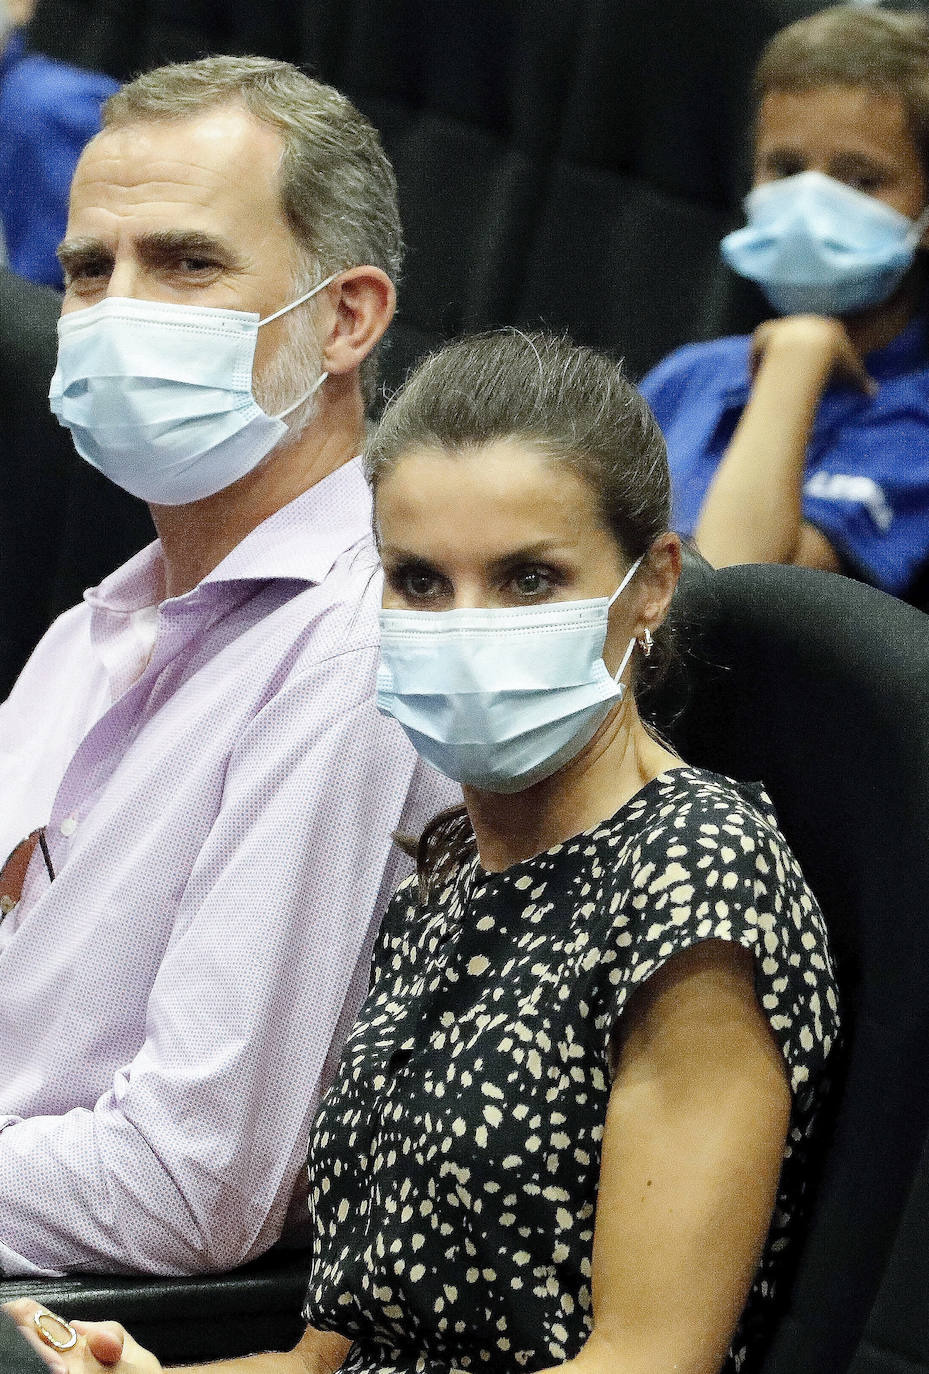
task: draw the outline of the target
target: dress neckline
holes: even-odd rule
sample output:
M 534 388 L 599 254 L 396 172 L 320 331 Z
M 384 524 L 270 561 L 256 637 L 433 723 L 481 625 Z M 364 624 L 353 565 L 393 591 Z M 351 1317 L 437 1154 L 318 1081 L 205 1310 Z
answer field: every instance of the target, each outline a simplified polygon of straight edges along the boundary
M 667 767 L 650 779 L 628 798 L 611 814 L 599 820 L 589 827 L 568 837 L 552 846 L 525 859 L 518 860 L 501 870 L 487 870 L 481 863 L 476 849 L 462 868 L 462 874 L 469 872 L 472 876 L 471 892 L 479 886 L 484 887 L 497 881 L 523 875 L 541 860 L 555 857 L 567 848 L 592 838 L 602 831 L 614 829 L 628 809 L 641 802 L 654 790 L 671 780 L 672 776 L 705 772 L 684 761 Z

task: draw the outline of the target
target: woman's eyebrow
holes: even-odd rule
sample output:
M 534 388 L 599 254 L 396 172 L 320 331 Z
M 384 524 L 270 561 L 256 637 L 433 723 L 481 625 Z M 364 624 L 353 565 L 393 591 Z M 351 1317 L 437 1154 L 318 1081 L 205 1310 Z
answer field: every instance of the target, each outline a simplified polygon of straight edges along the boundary
M 511 550 L 497 558 L 490 560 L 486 566 L 492 571 L 499 572 L 557 552 L 565 553 L 568 547 L 564 539 L 543 539 Z M 437 565 L 435 560 L 423 554 L 411 551 L 399 546 L 385 545 L 380 550 L 382 561 L 389 561 L 393 566 L 418 567 L 434 569 Z
M 412 566 L 433 567 L 433 561 L 424 555 L 412 552 L 402 548 L 393 546 L 381 546 L 380 553 L 382 560 L 389 559 L 392 564 L 399 566 Z
M 566 552 L 568 547 L 563 539 L 542 539 L 510 551 L 498 558 L 491 561 L 488 565 L 491 569 L 501 570 L 536 559 L 552 555 L 557 552 Z

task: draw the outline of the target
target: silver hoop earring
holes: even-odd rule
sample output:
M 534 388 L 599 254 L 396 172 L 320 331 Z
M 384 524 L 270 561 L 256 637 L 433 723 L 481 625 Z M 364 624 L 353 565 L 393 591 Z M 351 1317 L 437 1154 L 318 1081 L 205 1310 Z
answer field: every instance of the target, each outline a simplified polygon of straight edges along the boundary
M 650 629 L 646 626 L 642 634 L 637 640 L 638 646 L 644 657 L 648 658 L 652 652 L 653 642 L 653 638 Z

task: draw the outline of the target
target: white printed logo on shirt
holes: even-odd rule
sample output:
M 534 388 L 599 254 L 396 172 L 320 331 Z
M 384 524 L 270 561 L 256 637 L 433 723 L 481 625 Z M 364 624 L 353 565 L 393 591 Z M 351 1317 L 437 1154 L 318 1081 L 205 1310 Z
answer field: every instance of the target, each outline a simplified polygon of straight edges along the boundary
M 806 495 L 829 501 L 841 501 L 859 504 L 865 508 L 876 526 L 883 533 L 887 533 L 893 522 L 893 514 L 882 489 L 870 477 L 820 471 L 813 474 L 805 484 L 804 491 Z

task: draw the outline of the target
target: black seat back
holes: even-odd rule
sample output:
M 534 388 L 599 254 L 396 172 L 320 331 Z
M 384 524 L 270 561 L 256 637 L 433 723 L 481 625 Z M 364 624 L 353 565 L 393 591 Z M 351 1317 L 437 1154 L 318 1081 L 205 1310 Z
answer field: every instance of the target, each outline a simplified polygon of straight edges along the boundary
M 688 569 L 675 605 L 676 619 L 692 642 L 686 660 L 690 699 L 676 720 L 667 694 L 656 710 L 687 760 L 739 778 L 763 780 L 825 915 L 835 951 L 844 1004 L 845 1060 L 834 1123 L 796 1278 L 765 1365 L 765 1374 L 839 1374 L 847 1368 L 875 1298 L 916 1168 L 929 1121 L 929 621 L 915 609 L 854 581 L 808 570 L 756 565 L 711 571 L 704 565 Z

